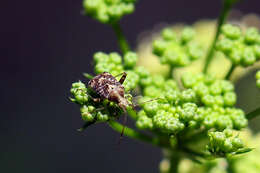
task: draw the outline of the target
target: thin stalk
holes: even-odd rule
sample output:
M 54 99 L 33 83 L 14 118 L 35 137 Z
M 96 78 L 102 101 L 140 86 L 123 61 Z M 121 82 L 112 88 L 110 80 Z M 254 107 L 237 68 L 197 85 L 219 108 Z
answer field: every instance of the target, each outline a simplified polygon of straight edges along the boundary
M 180 161 L 180 157 L 178 153 L 176 152 L 172 153 L 171 152 L 170 161 L 170 166 L 169 173 L 178 173 L 178 169 Z
M 168 74 L 167 75 L 167 79 L 172 79 L 173 77 L 173 69 L 174 69 L 172 65 L 170 65 Z
M 130 106 L 127 108 L 127 112 L 130 117 L 134 120 L 137 120 L 137 114 L 135 110 Z
M 214 51 L 216 44 L 217 41 L 219 37 L 221 28 L 222 26 L 225 22 L 229 12 L 232 6 L 235 2 L 235 1 L 228 0 L 224 0 L 223 6 L 219 17 L 218 19 L 217 26 L 217 30 L 213 41 L 211 45 L 207 54 L 205 64 L 203 69 L 203 73 L 207 73 L 209 65 L 213 58 L 214 54 L 215 51 Z
M 229 80 L 232 74 L 236 67 L 236 65 L 232 64 L 232 65 L 225 77 L 226 80 Z
M 158 146 L 164 148 L 169 148 L 169 146 L 170 145 L 161 143 L 159 139 L 157 138 L 152 137 L 142 133 L 134 130 L 134 129 L 127 127 L 125 127 L 124 133 L 123 135 L 131 138 L 134 139 L 145 142 L 149 143 L 155 146 Z M 111 128 L 120 133 L 122 132 L 123 127 L 124 126 L 119 123 L 115 121 L 109 121 L 108 123 Z
M 251 112 L 247 114 L 246 113 L 246 117 L 249 121 L 250 120 L 260 115 L 260 107 Z
M 227 167 L 227 173 L 235 173 L 236 172 L 234 168 L 234 162 L 230 159 L 228 158 L 226 159 L 228 164 Z
M 123 33 L 122 29 L 119 24 L 120 23 L 114 23 L 113 22 L 112 27 L 116 35 L 120 49 L 123 54 L 126 54 L 130 49 L 130 47 Z

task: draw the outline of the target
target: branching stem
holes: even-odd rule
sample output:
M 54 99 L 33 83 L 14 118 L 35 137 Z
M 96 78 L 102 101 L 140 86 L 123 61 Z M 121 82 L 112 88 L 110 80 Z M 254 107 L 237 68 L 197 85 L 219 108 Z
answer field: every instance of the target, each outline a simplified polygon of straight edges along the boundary
M 249 121 L 250 120 L 258 116 L 260 116 L 260 107 L 251 112 L 247 114 L 246 113 L 246 117 Z
M 205 64 L 203 70 L 204 73 L 207 73 L 209 65 L 212 60 L 214 55 L 214 51 L 216 44 L 217 41 L 219 37 L 221 28 L 222 26 L 225 22 L 229 12 L 232 6 L 236 1 L 234 0 L 224 0 L 222 9 L 220 15 L 218 19 L 217 26 L 217 30 L 213 41 L 209 49 L 208 53 L 206 57 Z
M 232 65 L 229 70 L 225 77 L 226 80 L 229 80 L 236 67 L 236 65 L 232 64 Z
M 131 128 L 127 127 L 125 127 L 124 135 L 133 139 L 134 139 L 149 143 L 153 145 L 158 146 L 162 148 L 169 148 L 169 145 L 167 144 L 162 143 L 158 138 L 152 137 L 137 131 Z M 122 129 L 123 129 L 123 125 L 115 121 L 112 121 L 112 120 L 108 122 L 109 126 L 116 131 L 120 133 L 121 133 Z

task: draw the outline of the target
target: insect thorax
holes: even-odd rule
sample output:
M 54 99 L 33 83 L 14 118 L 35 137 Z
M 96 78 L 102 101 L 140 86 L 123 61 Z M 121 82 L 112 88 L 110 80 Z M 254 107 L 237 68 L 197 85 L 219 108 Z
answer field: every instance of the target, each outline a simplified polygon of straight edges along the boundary
M 117 103 L 124 101 L 124 88 L 122 84 L 116 80 L 116 78 L 107 72 L 103 72 L 103 73 L 96 76 L 91 80 L 89 81 L 88 85 L 102 98 L 104 98 Z

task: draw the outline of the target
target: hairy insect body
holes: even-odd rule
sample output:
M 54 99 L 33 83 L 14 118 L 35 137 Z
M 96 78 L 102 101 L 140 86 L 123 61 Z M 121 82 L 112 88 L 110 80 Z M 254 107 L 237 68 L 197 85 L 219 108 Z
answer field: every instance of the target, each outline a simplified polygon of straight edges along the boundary
M 122 84 L 124 81 L 126 77 L 126 73 L 125 72 L 119 81 L 115 80 L 117 79 L 109 73 L 108 72 L 104 72 L 96 76 L 91 80 L 88 83 L 89 87 L 91 88 L 99 95 L 101 99 L 107 99 L 110 101 L 117 103 L 119 107 L 126 111 L 126 107 L 130 104 L 129 103 L 125 97 L 124 95 L 125 93 L 124 88 Z

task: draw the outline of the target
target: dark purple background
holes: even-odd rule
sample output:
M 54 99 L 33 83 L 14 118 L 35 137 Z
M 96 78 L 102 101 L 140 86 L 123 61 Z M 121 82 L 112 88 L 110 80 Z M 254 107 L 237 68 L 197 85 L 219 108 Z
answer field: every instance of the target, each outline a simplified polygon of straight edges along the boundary
M 72 81 L 83 80 L 82 72 L 92 72 L 92 57 L 93 53 L 100 50 L 108 52 L 118 50 L 116 40 L 112 29 L 80 14 L 82 1 L 69 0 L 55 1 L 47 0 L 43 1 L 31 0 L 23 1 L 19 0 L 5 0 L 0 3 L 0 29 L 1 35 L 0 39 L 1 49 L 1 82 L 0 89 L 1 93 L 0 146 L 0 172 L 21 173 L 52 173 L 60 172 L 67 173 L 74 172 L 101 173 L 105 172 L 122 173 L 133 173 L 156 172 L 161 156 L 160 149 L 125 138 L 118 151 L 116 148 L 116 142 L 118 138 L 118 134 L 114 132 L 104 124 L 93 126 L 81 135 L 75 130 L 82 125 L 78 107 L 68 101 L 69 91 Z M 151 29 L 157 24 L 163 22 L 173 23 L 178 22 L 191 23 L 199 19 L 217 17 L 220 9 L 220 0 L 203 0 L 199 1 L 183 0 L 178 1 L 170 0 L 140 0 L 134 14 L 126 17 L 122 20 L 122 26 L 132 46 L 136 45 L 136 38 L 140 32 Z M 260 0 L 245 0 L 235 7 L 246 14 L 252 12 L 260 14 Z

